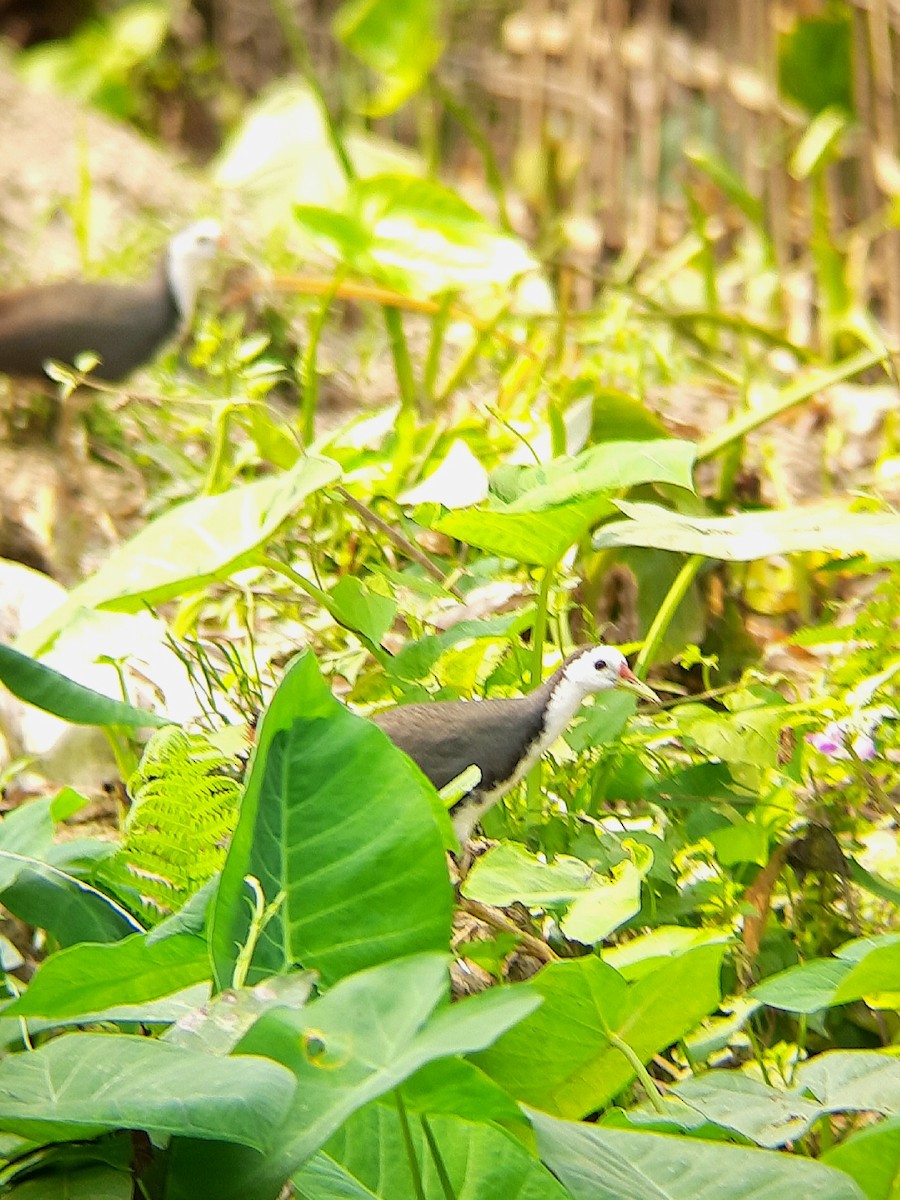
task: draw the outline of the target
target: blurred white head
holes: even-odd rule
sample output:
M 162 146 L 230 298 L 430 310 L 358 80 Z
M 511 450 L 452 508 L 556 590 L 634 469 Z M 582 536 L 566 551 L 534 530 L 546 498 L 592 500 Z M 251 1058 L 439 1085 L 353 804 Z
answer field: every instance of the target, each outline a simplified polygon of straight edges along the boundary
M 218 221 L 207 217 L 176 233 L 169 241 L 167 251 L 166 270 L 170 289 L 183 322 L 187 322 L 193 314 L 197 293 L 205 268 L 216 256 L 223 243 L 223 231 Z

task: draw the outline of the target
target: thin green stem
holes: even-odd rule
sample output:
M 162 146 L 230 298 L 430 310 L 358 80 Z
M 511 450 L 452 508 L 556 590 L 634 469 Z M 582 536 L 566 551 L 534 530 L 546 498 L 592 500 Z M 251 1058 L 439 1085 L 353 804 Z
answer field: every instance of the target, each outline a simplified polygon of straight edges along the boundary
M 285 893 L 280 891 L 271 904 L 267 904 L 265 894 L 259 881 L 254 875 L 247 875 L 244 880 L 250 891 L 251 922 L 245 940 L 240 947 L 233 970 L 231 986 L 236 989 L 242 988 L 246 983 L 254 954 L 260 938 L 267 925 L 277 913 L 285 899 Z
M 319 393 L 319 377 L 316 369 L 317 351 L 326 320 L 338 289 L 345 275 L 345 271 L 339 271 L 334 278 L 331 287 L 322 299 L 322 303 L 309 323 L 308 340 L 302 357 L 302 373 L 303 385 L 301 431 L 304 446 L 307 450 L 315 439 L 315 422 Z
M 385 324 L 390 342 L 402 408 L 408 412 L 415 413 L 417 409 L 417 392 L 408 344 L 403 326 L 402 314 L 399 309 L 385 306 L 383 310 Z
M 213 440 L 210 460 L 205 481 L 201 490 L 201 495 L 217 495 L 223 488 L 223 481 L 221 477 L 228 457 L 229 445 L 229 428 L 233 409 L 231 404 L 226 403 L 219 411 L 215 419 Z
M 435 397 L 436 403 L 445 402 L 466 379 L 486 344 L 492 335 L 501 318 L 507 313 L 505 307 L 496 316 L 490 326 L 482 327 L 477 329 L 469 344 L 460 356 L 455 366 Z
M 424 1188 L 419 1165 L 413 1143 L 407 1114 L 400 1090 L 395 1087 L 394 1094 L 400 1127 L 409 1164 L 416 1200 L 426 1200 Z
M 532 629 L 532 650 L 531 683 L 532 688 L 539 686 L 542 678 L 544 645 L 547 636 L 549 599 L 557 564 L 554 563 L 544 569 L 538 593 L 534 623 Z M 526 782 L 526 812 L 529 825 L 533 824 L 540 814 L 542 806 L 542 765 L 539 760 L 529 773 Z
M 420 1116 L 421 1124 L 444 1195 L 446 1200 L 456 1200 L 456 1194 L 454 1190 L 436 1140 L 433 1134 L 425 1113 Z
M 532 687 L 539 686 L 542 680 L 544 648 L 547 633 L 550 591 L 553 583 L 557 564 L 555 562 L 544 569 L 538 593 L 534 624 L 532 630 L 532 654 L 531 683 Z
M 820 1157 L 830 1149 L 834 1143 L 834 1138 L 830 1113 L 824 1113 L 817 1124 L 819 1136 L 818 1156 Z
M 462 127 L 482 157 L 487 185 L 493 195 L 497 205 L 497 215 L 499 223 L 505 232 L 514 232 L 508 211 L 505 192 L 504 177 L 489 140 L 464 104 L 459 103 L 450 91 L 432 73 L 429 77 L 429 85 L 449 113 Z
M 137 768 L 139 759 L 129 742 L 127 733 L 122 727 L 116 726 L 101 727 L 114 757 L 119 775 L 122 780 L 128 780 Z
M 262 554 L 259 559 L 260 564 L 275 573 L 279 574 L 324 605 L 327 601 L 327 595 L 324 590 L 307 580 L 287 564 L 269 555 Z
M 306 579 L 287 564 L 270 555 L 261 554 L 256 561 L 262 566 L 283 577 L 319 602 L 337 623 L 350 630 L 366 647 L 379 663 L 385 665 L 390 657 L 383 647 L 374 641 L 362 631 L 346 621 L 336 609 L 331 597 L 327 591 Z
M 753 1027 L 752 1019 L 747 1022 L 745 1030 L 751 1045 L 764 1083 L 771 1088 L 772 1082 L 756 1032 Z
M 639 678 L 643 678 L 659 647 L 681 603 L 705 560 L 704 555 L 692 555 L 685 562 L 669 590 L 650 627 L 636 661 L 635 672 Z
M 287 0 L 271 0 L 271 5 L 297 70 L 303 75 L 320 108 L 327 135 L 344 175 L 348 181 L 356 179 L 356 171 L 330 112 L 320 83 L 313 69 L 311 58 L 300 28 Z
M 452 309 L 452 297 L 448 292 L 441 300 L 439 309 L 432 319 L 430 340 L 427 357 L 424 369 L 422 390 L 424 398 L 433 409 L 437 379 L 446 331 L 448 326 Z
M 800 1013 L 798 1018 L 797 1047 L 797 1057 L 793 1065 L 790 1079 L 787 1080 L 788 1086 L 794 1086 L 796 1079 L 797 1069 L 806 1056 L 805 1052 L 808 1038 L 808 1015 L 805 1013 Z
M 666 1110 L 663 1094 L 647 1070 L 640 1058 L 628 1043 L 608 1028 L 601 1018 L 600 1023 L 604 1033 L 611 1045 L 622 1053 L 631 1066 L 642 1085 L 649 1101 L 658 1113 L 665 1114 Z
M 842 382 L 883 361 L 887 357 L 884 351 L 865 349 L 843 360 L 837 366 L 817 370 L 786 387 L 769 403 L 739 414 L 724 424 L 720 429 L 703 440 L 698 446 L 697 459 L 702 461 L 713 456 L 735 440 L 741 438 L 792 408 L 809 399 L 818 392 L 836 383 Z
M 456 586 L 446 580 L 444 572 L 434 563 L 416 546 L 398 530 L 385 521 L 370 507 L 358 500 L 342 486 L 338 485 L 335 489 L 349 507 L 353 509 L 368 526 L 372 527 L 396 544 L 401 551 L 412 561 L 417 563 L 449 592 L 462 601 L 462 594 Z

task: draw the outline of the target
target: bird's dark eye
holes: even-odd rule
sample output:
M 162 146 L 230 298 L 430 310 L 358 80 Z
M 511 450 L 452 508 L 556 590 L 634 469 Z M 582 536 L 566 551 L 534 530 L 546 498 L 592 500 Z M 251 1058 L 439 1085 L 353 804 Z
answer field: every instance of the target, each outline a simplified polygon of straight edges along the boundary
M 608 664 L 605 659 L 600 659 L 595 661 L 595 669 L 598 671 L 605 670 Z

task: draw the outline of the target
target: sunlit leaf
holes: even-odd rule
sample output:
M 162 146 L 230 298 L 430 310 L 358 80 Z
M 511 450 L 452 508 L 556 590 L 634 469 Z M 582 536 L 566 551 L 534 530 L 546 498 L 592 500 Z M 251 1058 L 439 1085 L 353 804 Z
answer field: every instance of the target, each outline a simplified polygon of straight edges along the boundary
M 354 181 L 349 187 L 344 207 L 339 213 L 298 209 L 296 216 L 307 231 L 323 238 L 351 270 L 417 295 L 476 287 L 500 288 L 537 265 L 522 241 L 500 232 L 451 190 L 432 180 L 419 179 L 411 175 L 384 175 Z
M 440 32 L 441 5 L 435 0 L 345 0 L 332 22 L 335 34 L 363 63 L 382 76 L 382 91 L 367 108 L 368 115 L 382 116 L 392 112 L 419 89 L 441 54 L 443 42 Z
M 719 969 L 726 948 L 722 945 L 705 945 L 686 950 L 630 984 L 612 968 L 595 957 L 555 962 L 544 968 L 529 985 L 544 997 L 543 1005 L 474 1061 L 517 1099 L 565 1117 L 584 1116 L 608 1102 L 634 1078 L 634 1069 L 624 1055 L 610 1043 L 608 1032 L 616 1033 L 644 1062 L 689 1032 L 719 1005 Z
M 43 648 L 79 609 L 105 607 L 118 611 L 134 612 L 221 580 L 250 563 L 255 553 L 303 503 L 309 494 L 337 480 L 341 469 L 330 459 L 306 455 L 289 471 L 253 483 L 240 485 L 220 495 L 202 496 L 167 510 L 112 553 L 96 573 L 72 590 L 60 608 L 19 639 L 18 649 L 33 654 Z
M 134 728 L 160 726 L 168 723 L 167 718 L 110 698 L 78 683 L 50 667 L 0 643 L 0 681 L 18 698 L 71 723 L 105 726 L 120 725 Z
M 214 911 L 212 942 L 218 978 L 227 987 L 250 921 L 244 881 L 248 873 L 259 880 L 269 903 L 282 894 L 283 902 L 264 930 L 256 949 L 253 980 L 300 965 L 320 971 L 326 982 L 404 954 L 445 948 L 450 937 L 451 895 L 440 829 L 450 821 L 431 785 L 382 732 L 336 700 L 319 673 L 313 655 L 307 652 L 293 661 L 262 720 L 239 820 L 226 861 Z
M 36 1050 L 6 1057 L 0 1064 L 0 1092 L 3 1096 L 0 1128 L 38 1139 L 72 1140 L 92 1137 L 107 1129 L 138 1128 L 159 1136 L 179 1134 L 236 1142 L 261 1149 L 268 1144 L 296 1089 L 292 1074 L 279 1064 L 263 1058 L 221 1058 L 173 1047 L 152 1039 L 112 1034 L 74 1033 L 53 1040 Z
M 768 556 L 816 550 L 838 556 L 867 555 L 874 564 L 900 561 L 900 517 L 886 513 L 857 513 L 835 504 L 770 512 L 746 512 L 726 517 L 706 518 L 683 515 L 656 505 L 621 501 L 618 506 L 628 519 L 607 524 L 595 535 L 594 544 L 597 548 L 616 546 L 645 546 L 733 561 L 750 561 Z
M 786 1196 L 814 1196 L 819 1200 L 866 1200 L 849 1177 L 805 1158 L 791 1157 L 740 1147 L 696 1141 L 650 1133 L 639 1133 L 557 1120 L 541 1112 L 528 1113 L 537 1134 L 539 1155 L 566 1186 L 573 1200 L 693 1200 L 779 1200 Z

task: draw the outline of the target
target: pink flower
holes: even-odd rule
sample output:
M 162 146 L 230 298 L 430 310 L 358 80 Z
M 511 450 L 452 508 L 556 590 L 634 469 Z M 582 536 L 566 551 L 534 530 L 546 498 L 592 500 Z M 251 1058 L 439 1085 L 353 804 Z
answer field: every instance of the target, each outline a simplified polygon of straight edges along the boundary
M 870 734 L 864 733 L 858 736 L 852 743 L 853 750 L 859 759 L 863 761 L 870 761 L 876 757 L 876 748 L 874 740 Z
M 838 759 L 846 759 L 850 757 L 845 745 L 846 730 L 842 727 L 842 722 L 836 721 L 828 724 L 824 731 L 807 734 L 805 739 L 818 750 L 828 757 Z
M 876 758 L 877 750 L 873 735 L 885 718 L 896 718 L 897 712 L 886 705 L 859 711 L 853 716 L 830 722 L 823 731 L 807 734 L 805 739 L 821 753 L 832 759 L 847 759 L 851 757 L 847 744 L 848 736 L 853 738 L 851 744 L 853 752 L 860 760 L 868 762 Z

